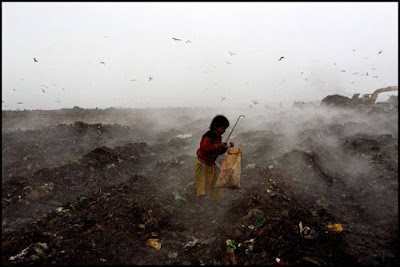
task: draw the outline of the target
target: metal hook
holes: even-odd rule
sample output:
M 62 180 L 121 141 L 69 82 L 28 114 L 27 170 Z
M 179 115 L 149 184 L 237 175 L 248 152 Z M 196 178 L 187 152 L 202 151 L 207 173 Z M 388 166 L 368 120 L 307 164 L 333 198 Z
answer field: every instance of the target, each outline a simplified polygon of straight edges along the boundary
M 239 116 L 236 122 L 231 131 L 226 140 L 226 144 L 227 143 L 232 133 L 238 122 L 240 118 L 240 117 L 244 117 L 245 119 L 245 116 L 243 115 L 239 115 Z

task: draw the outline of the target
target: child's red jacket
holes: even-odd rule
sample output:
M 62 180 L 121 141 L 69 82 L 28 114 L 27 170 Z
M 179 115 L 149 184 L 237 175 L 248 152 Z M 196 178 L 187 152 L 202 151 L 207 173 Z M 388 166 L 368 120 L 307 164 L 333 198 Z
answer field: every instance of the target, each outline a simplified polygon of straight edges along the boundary
M 213 131 L 207 131 L 202 137 L 200 144 L 200 146 L 197 151 L 197 157 L 201 160 L 206 164 L 210 166 L 214 165 L 215 161 L 219 155 L 223 154 L 226 152 L 227 148 L 217 148 L 218 144 L 220 144 L 222 140 L 221 136 L 219 136 Z

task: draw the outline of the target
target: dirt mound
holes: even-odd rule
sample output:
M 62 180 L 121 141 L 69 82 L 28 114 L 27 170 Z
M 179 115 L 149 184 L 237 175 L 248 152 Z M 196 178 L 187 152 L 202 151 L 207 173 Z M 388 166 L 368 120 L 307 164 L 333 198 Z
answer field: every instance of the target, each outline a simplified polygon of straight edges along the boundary
M 336 95 L 329 95 L 324 98 L 321 100 L 321 104 L 322 106 L 339 107 L 348 107 L 352 106 L 352 103 L 350 98 L 340 95 L 334 94 Z

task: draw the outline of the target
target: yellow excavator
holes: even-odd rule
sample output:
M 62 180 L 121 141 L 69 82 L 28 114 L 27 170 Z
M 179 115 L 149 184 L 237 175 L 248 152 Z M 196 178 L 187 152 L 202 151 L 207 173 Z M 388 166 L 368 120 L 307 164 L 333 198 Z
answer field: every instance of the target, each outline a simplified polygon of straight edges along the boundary
M 374 104 L 379 94 L 383 92 L 396 91 L 398 91 L 398 86 L 390 86 L 388 87 L 375 90 L 372 94 L 365 94 L 361 97 L 358 96 L 361 94 L 354 94 L 352 98 L 351 97 L 351 102 L 358 104 Z

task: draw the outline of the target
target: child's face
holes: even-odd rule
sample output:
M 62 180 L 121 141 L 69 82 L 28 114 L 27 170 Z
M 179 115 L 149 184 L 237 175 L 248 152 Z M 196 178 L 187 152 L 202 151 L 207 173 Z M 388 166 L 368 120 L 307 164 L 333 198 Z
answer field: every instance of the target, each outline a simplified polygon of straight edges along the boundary
M 217 126 L 219 127 L 215 127 L 215 131 L 218 135 L 222 135 L 225 131 L 225 128 L 222 126 Z

